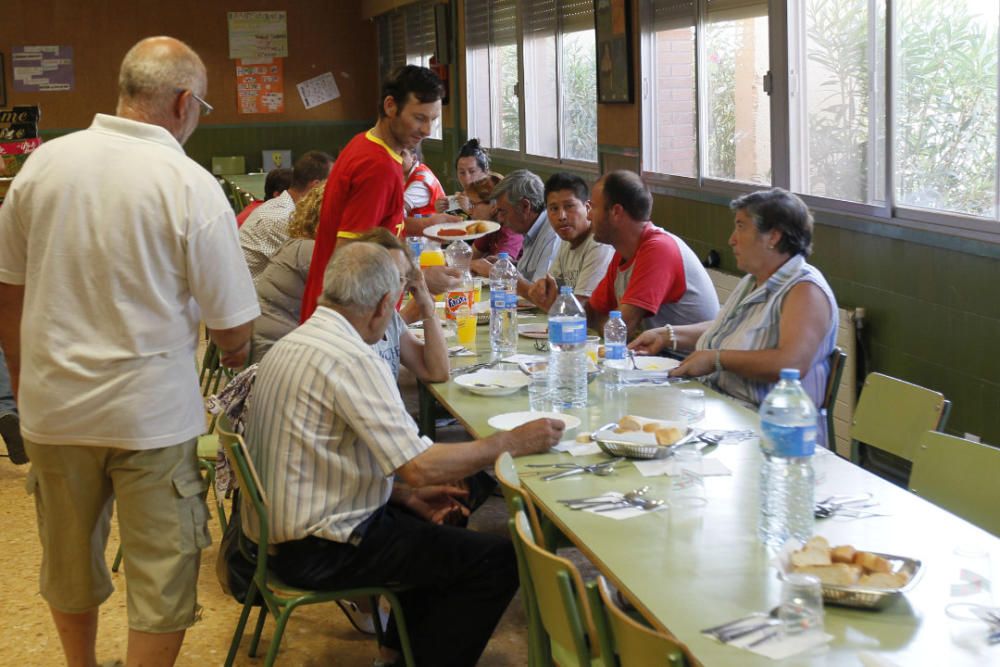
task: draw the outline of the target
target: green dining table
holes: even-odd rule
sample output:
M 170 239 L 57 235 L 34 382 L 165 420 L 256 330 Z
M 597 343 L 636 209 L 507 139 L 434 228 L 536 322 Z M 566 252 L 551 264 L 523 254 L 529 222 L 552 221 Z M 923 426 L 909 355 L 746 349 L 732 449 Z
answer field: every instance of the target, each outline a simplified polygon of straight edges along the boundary
M 611 476 L 580 475 L 546 482 L 537 468 L 527 468 L 527 464 L 566 462 L 589 463 L 608 459 L 605 453 L 581 456 L 555 452 L 516 459 L 523 484 L 533 501 L 653 625 L 680 638 L 702 664 L 721 667 L 771 664 L 775 661 L 716 641 L 699 632 L 756 611 L 768 611 L 780 602 L 780 582 L 773 564 L 775 556 L 757 538 L 758 482 L 761 458 L 757 438 L 705 449 L 705 459 L 717 458 L 732 474 L 704 477 L 707 503 L 699 509 L 665 509 L 622 520 L 566 508 L 557 501 L 649 486 L 648 497 L 669 499 L 669 477 L 644 477 L 631 462 L 619 465 Z M 967 562 L 959 552 L 989 552 L 994 570 L 1000 558 L 1000 540 L 973 525 L 823 449 L 814 458 L 817 500 L 833 495 L 870 493 L 877 505 L 870 510 L 882 516 L 848 520 L 836 518 L 817 520 L 815 530 L 833 545 L 850 544 L 859 549 L 916 558 L 923 564 L 916 584 L 880 611 L 825 606 L 825 631 L 834 637 L 828 645 L 780 661 L 780 665 L 852 665 L 909 667 L 919 665 L 1000 665 L 1000 645 L 988 646 L 984 622 L 950 618 L 945 607 L 968 599 L 952 596 L 952 585 L 959 582 L 959 571 Z M 589 384 L 588 407 L 566 411 L 581 419 L 581 425 L 564 436 L 571 439 L 627 414 L 662 419 L 681 419 L 681 388 L 705 388 L 705 416 L 691 426 L 704 429 L 760 429 L 756 412 L 693 381 L 669 386 L 640 385 L 615 392 L 597 378 Z M 487 421 L 496 414 L 528 410 L 527 389 L 506 397 L 475 396 L 452 381 L 428 385 L 426 390 L 477 439 L 495 432 Z M 453 358 L 453 368 L 490 360 L 488 326 L 478 327 L 476 357 Z M 537 355 L 531 340 L 519 338 L 518 352 Z M 520 322 L 542 321 L 535 316 L 521 316 Z
M 228 175 L 224 177 L 230 184 L 243 190 L 250 193 L 255 199 L 263 201 L 265 198 L 265 193 L 264 186 L 267 173 L 253 173 L 242 175 Z

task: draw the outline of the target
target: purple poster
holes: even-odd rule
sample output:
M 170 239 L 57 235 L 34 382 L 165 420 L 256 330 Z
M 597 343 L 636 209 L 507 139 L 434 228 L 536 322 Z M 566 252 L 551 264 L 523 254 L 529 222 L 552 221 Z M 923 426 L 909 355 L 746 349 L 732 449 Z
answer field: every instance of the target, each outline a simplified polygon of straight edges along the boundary
M 34 92 L 71 91 L 74 85 L 73 50 L 72 46 L 14 46 L 12 51 L 14 90 L 20 92 Z

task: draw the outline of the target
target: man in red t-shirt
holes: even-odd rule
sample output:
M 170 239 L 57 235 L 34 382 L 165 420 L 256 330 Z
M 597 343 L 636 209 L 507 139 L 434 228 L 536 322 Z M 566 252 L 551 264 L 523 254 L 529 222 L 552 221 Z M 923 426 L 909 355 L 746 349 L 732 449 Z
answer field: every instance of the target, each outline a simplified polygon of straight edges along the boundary
M 398 236 L 402 235 L 404 228 L 404 213 L 402 161 L 400 150 L 417 147 L 425 137 L 429 136 L 433 125 L 441 115 L 441 101 L 445 88 L 439 77 L 427 68 L 408 65 L 397 70 L 383 82 L 378 121 L 372 129 L 357 135 L 348 143 L 337 158 L 326 185 L 312 258 L 303 298 L 300 321 L 305 322 L 315 309 L 317 301 L 322 292 L 323 274 L 340 238 L 350 238 L 375 227 L 385 227 Z M 428 288 L 436 288 L 436 281 L 428 279 Z M 453 216 L 443 216 L 438 222 L 451 220 Z
M 649 221 L 652 210 L 652 195 L 636 173 L 621 170 L 611 172 L 599 180 L 592 191 L 590 213 L 595 241 L 612 245 L 615 251 L 604 278 L 593 292 L 586 306 L 589 327 L 601 332 L 611 310 L 620 310 L 631 338 L 643 329 L 673 324 L 698 323 L 714 319 L 719 309 L 719 302 L 711 280 L 695 254 L 684 241 Z

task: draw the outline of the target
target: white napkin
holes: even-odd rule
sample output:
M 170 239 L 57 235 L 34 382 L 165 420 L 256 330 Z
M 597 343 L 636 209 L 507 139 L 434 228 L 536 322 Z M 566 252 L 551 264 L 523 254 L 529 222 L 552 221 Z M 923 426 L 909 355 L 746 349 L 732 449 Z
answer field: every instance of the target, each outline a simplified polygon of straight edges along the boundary
M 518 353 L 502 359 L 503 362 L 514 363 L 520 363 L 529 364 L 547 361 L 548 357 L 544 355 L 524 354 Z
M 552 447 L 552 451 L 563 452 L 568 453 L 574 456 L 579 456 L 590 455 L 600 453 L 601 449 L 597 444 L 592 442 L 580 443 L 573 440 L 565 440 Z
M 779 660 L 802 653 L 816 647 L 824 645 L 832 640 L 834 636 L 818 630 L 814 630 L 798 634 L 780 636 L 780 634 L 755 646 L 748 646 L 764 636 L 773 632 L 781 632 L 778 628 L 772 626 L 728 642 L 727 645 L 743 649 L 774 660 Z M 705 635 L 716 639 L 715 635 Z
M 680 474 L 675 460 L 669 459 L 635 461 L 635 466 L 643 476 L 650 477 L 664 475 L 674 476 Z M 723 476 L 732 474 L 730 469 L 718 459 L 706 458 L 702 462 L 702 476 Z
M 633 518 L 642 515 L 666 509 L 667 504 L 665 503 L 659 507 L 652 510 L 644 510 L 638 507 L 632 506 L 624 506 L 619 509 L 598 512 L 596 509 L 586 509 L 585 511 L 601 516 L 617 520 L 621 520 Z M 612 501 L 623 499 L 623 494 L 616 492 L 609 492 L 596 497 L 594 499 L 606 498 Z

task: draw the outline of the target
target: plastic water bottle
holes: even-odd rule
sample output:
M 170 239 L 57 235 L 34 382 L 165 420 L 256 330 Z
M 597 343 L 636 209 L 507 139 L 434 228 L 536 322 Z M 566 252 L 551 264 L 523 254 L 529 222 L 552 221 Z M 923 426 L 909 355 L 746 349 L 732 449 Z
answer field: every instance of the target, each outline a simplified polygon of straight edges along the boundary
M 609 318 L 604 327 L 604 345 L 605 349 L 604 376 L 606 384 L 617 386 L 621 385 L 621 376 L 620 372 L 624 367 L 626 355 L 627 331 L 627 326 L 622 319 L 620 311 L 614 310 L 609 313 Z
M 584 309 L 574 296 L 571 286 L 563 286 L 557 299 L 549 311 L 548 322 L 550 355 L 549 364 L 549 392 L 554 410 L 587 406 L 587 360 L 586 351 L 587 321 Z
M 491 349 L 494 355 L 508 355 L 516 352 L 517 336 L 516 312 L 517 302 L 517 271 L 506 252 L 500 252 L 490 272 L 490 299 L 491 303 L 490 334 Z
M 445 250 L 445 258 L 447 266 L 459 269 L 464 272 L 469 272 L 473 254 L 473 250 L 468 244 L 461 240 L 457 240 L 450 243 Z
M 811 459 L 815 449 L 817 433 L 817 409 L 799 382 L 799 371 L 795 369 L 781 369 L 779 381 L 760 406 L 762 463 L 760 479 L 760 491 L 759 538 L 768 545 L 780 547 L 789 537 L 804 541 L 812 536 L 814 525 L 814 474 Z

